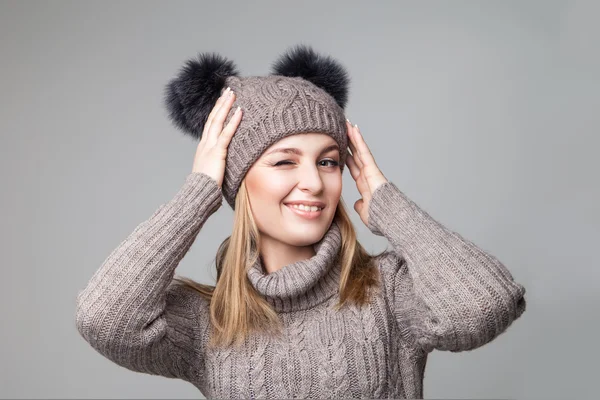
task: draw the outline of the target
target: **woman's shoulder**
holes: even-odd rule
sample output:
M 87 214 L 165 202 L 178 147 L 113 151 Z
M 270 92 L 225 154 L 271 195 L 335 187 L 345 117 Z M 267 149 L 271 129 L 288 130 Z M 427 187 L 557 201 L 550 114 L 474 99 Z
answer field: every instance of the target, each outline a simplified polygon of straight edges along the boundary
M 387 250 L 373 257 L 378 269 L 381 286 L 386 297 L 394 296 L 399 280 L 407 279 L 405 275 L 407 272 L 405 259 L 392 250 Z
M 205 297 L 196 289 L 190 285 L 174 279 L 169 285 L 166 291 L 166 298 L 167 306 L 173 309 L 178 309 L 180 315 L 182 314 L 194 319 L 198 318 L 199 319 L 208 318 L 210 311 L 210 300 Z
M 396 275 L 399 270 L 405 263 L 404 259 L 397 254 L 392 250 L 386 250 L 382 252 L 373 256 L 375 264 L 376 264 L 381 274 L 385 277 L 392 277 Z

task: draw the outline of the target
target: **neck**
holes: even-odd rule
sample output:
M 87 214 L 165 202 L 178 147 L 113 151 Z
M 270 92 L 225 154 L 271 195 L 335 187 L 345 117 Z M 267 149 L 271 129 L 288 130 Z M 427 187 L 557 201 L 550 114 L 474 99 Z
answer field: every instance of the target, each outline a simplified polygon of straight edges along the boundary
M 299 246 L 291 245 L 275 239 L 269 236 L 262 236 L 260 251 L 263 268 L 265 268 L 266 273 L 271 273 L 279 270 L 283 267 L 290 264 L 313 257 L 316 253 L 313 245 L 305 246 Z
M 272 270 L 274 266 L 280 268 L 269 273 L 264 265 L 261 257 L 247 271 L 248 278 L 254 287 L 270 304 L 278 312 L 287 312 L 307 309 L 323 302 L 338 292 L 341 267 L 338 258 L 341 248 L 342 241 L 340 229 L 336 222 L 333 222 L 320 241 L 312 244 L 312 256 L 307 257 L 300 254 L 300 250 L 306 251 L 305 246 L 297 246 L 295 253 L 267 251 L 267 257 L 284 253 L 288 260 L 296 259 L 296 261 L 283 261 L 284 257 L 280 255 L 277 261 L 270 260 Z

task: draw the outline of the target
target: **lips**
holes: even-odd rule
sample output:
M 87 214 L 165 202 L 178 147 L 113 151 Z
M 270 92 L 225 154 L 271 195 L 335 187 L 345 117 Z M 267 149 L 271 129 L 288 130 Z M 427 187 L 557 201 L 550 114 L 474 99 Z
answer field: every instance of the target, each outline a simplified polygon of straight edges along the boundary
M 314 211 L 307 211 L 295 208 L 290 204 L 286 204 L 286 208 L 287 208 L 293 213 L 303 218 L 311 220 L 311 219 L 315 219 L 320 217 L 322 213 L 322 210 Z

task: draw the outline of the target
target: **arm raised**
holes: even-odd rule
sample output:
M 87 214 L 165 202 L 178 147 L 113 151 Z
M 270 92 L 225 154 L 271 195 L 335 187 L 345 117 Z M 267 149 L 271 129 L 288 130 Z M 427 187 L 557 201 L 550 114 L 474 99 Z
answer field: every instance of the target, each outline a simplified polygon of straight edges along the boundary
M 114 362 L 130 370 L 173 378 L 189 380 L 192 375 L 199 373 L 191 367 L 197 344 L 196 340 L 207 327 L 199 321 L 207 321 L 208 305 L 186 288 L 172 282 L 175 269 L 190 247 L 208 217 L 218 209 L 222 202 L 221 188 L 214 179 L 203 173 L 192 172 L 186 178 L 182 187 L 170 201 L 160 206 L 149 219 L 141 223 L 108 257 L 95 273 L 85 288 L 78 293 L 76 309 L 76 326 L 82 337 L 97 351 Z
M 434 349 L 458 352 L 477 348 L 489 342 L 507 329 L 509 325 L 525 311 L 525 288 L 514 280 L 508 269 L 497 259 L 457 233 L 446 228 L 414 203 L 391 182 L 387 182 L 375 190 L 369 206 L 369 229 L 375 234 L 386 237 L 394 250 L 383 260 L 382 272 L 396 317 L 406 339 L 428 352 Z

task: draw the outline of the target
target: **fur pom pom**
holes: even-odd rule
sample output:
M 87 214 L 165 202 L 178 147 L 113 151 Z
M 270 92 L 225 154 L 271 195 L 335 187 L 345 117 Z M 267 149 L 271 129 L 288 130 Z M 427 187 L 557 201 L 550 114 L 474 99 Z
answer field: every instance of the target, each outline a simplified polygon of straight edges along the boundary
M 300 44 L 289 49 L 274 62 L 271 67 L 271 75 L 279 75 L 291 77 L 301 77 L 309 81 L 324 90 L 332 96 L 340 107 L 344 109 L 347 103 L 349 80 L 348 73 L 342 65 L 331 57 L 318 54 L 309 46 Z
M 232 61 L 216 53 L 200 53 L 197 58 L 188 60 L 181 69 L 178 75 L 165 86 L 164 93 L 164 102 L 169 113 L 169 117 L 176 126 L 197 139 L 201 138 L 204 126 L 213 107 L 219 96 L 227 77 L 240 75 Z

